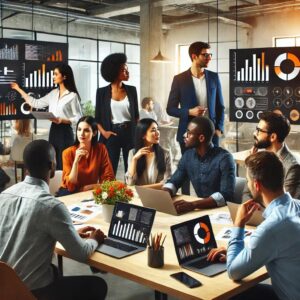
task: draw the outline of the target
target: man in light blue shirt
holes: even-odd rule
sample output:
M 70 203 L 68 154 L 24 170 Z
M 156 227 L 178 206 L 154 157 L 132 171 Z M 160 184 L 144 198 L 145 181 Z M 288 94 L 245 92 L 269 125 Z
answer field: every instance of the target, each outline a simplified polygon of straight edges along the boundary
M 49 181 L 54 175 L 56 163 L 54 148 L 46 140 L 35 140 L 26 146 L 23 157 L 25 166 L 29 174 L 24 181 L 16 184 L 0 194 L 0 260 L 10 265 L 37 299 L 48 300 L 98 300 L 106 298 L 107 286 L 103 279 L 95 276 L 75 276 L 63 277 L 58 275 L 56 269 L 51 264 L 54 248 L 57 241 L 61 243 L 72 258 L 82 262 L 86 261 L 103 241 L 105 236 L 101 230 L 88 226 L 77 232 L 73 225 L 69 212 L 63 203 L 51 195 L 49 191 Z
M 240 206 L 234 224 L 232 235 L 228 245 L 227 254 L 227 267 L 229 277 L 235 280 L 240 280 L 265 265 L 272 280 L 272 286 L 264 285 L 259 285 L 233 298 L 234 299 L 283 299 L 296 300 L 300 299 L 300 207 L 299 201 L 292 199 L 289 193 L 285 193 L 283 188 L 284 176 L 284 171 L 283 166 L 276 154 L 268 151 L 263 151 L 249 156 L 246 160 L 248 186 L 254 198 L 247 201 Z M 259 225 L 251 237 L 247 246 L 244 245 L 244 228 L 255 210 L 259 209 L 260 205 L 266 208 L 263 214 L 265 221 Z M 212 250 L 208 258 L 210 261 L 219 258 L 225 259 L 226 250 L 220 248 Z

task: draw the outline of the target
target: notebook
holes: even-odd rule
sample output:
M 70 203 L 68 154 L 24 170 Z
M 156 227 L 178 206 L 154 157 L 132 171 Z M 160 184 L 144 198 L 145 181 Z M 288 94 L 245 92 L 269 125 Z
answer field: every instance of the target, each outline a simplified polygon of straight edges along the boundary
M 174 205 L 174 201 L 170 195 L 169 192 L 162 190 L 153 189 L 140 186 L 135 186 L 135 188 L 143 205 L 144 206 L 153 208 L 158 211 L 173 215 L 178 215 Z
M 97 251 L 119 259 L 145 250 L 147 246 L 147 241 L 150 235 L 156 211 L 153 209 L 121 202 L 117 202 L 114 209 L 109 229 L 108 236 L 104 241 L 96 250 Z
M 216 262 L 211 262 L 207 261 L 207 256 L 210 250 L 217 247 L 209 216 L 205 214 L 205 216 L 171 226 L 172 237 L 178 261 L 181 267 L 188 269 L 207 276 L 213 276 L 226 270 L 226 263 Z
M 263 209 L 261 210 L 256 210 L 253 214 L 250 219 L 247 223 L 247 225 L 256 226 L 260 225 L 264 220 L 263 215 L 262 217 Z M 234 222 L 236 217 L 237 211 L 240 205 L 240 204 L 235 203 L 227 201 L 227 206 L 229 210 L 233 222 Z

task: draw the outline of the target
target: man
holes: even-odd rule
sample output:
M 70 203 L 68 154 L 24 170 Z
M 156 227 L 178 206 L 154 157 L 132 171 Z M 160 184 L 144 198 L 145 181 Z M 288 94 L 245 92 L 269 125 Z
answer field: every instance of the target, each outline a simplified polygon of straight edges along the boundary
M 82 262 L 86 261 L 104 239 L 104 233 L 92 227 L 85 227 L 77 233 L 73 225 L 68 211 L 64 204 L 49 194 L 49 179 L 54 176 L 56 164 L 54 148 L 45 140 L 35 140 L 26 146 L 23 155 L 25 167 L 29 174 L 24 181 L 14 185 L 0 194 L 0 260 L 5 262 L 13 268 L 21 279 L 38 299 L 49 300 L 104 299 L 107 292 L 107 285 L 103 279 L 93 276 L 57 277 L 57 270 L 51 264 L 55 244 L 58 240 L 73 258 Z
M 293 198 L 300 199 L 300 161 L 290 151 L 284 142 L 290 131 L 290 124 L 287 118 L 280 114 L 272 112 L 265 112 L 260 115 L 260 120 L 254 134 L 254 146 L 250 152 L 255 153 L 259 149 L 265 149 L 277 154 L 277 155 L 283 164 L 285 172 L 284 181 L 284 187 L 286 191 L 290 193 Z M 243 202 L 253 197 L 246 186 L 243 193 Z
M 150 97 L 145 97 L 141 102 L 142 109 L 141 109 L 139 113 L 140 115 L 140 119 L 150 118 L 155 120 L 156 121 L 157 121 L 157 117 L 154 111 L 154 102 L 152 98 Z
M 228 245 L 227 254 L 227 268 L 229 277 L 235 280 L 240 280 L 265 265 L 272 280 L 272 286 L 268 285 L 259 285 L 243 293 L 234 299 L 241 299 L 245 300 L 250 299 L 299 299 L 300 291 L 300 275 L 299 271 L 300 267 L 300 203 L 292 198 L 289 193 L 285 193 L 283 184 L 284 180 L 284 171 L 282 163 L 275 153 L 264 151 L 250 155 L 246 160 L 248 186 L 254 198 L 242 204 L 237 213 L 231 238 Z M 247 246 L 244 245 L 244 231 L 245 225 L 251 217 L 255 210 L 259 209 L 259 205 L 265 207 L 264 215 L 265 221 L 258 226 L 251 236 Z M 208 257 L 209 260 L 214 260 L 219 257 L 225 259 L 226 250 L 219 248 L 211 251 Z
M 224 120 L 224 106 L 220 81 L 217 73 L 206 70 L 212 57 L 212 53 L 210 53 L 210 45 L 203 42 L 195 42 L 190 45 L 189 50 L 189 55 L 192 62 L 191 68 L 186 71 L 175 76 L 173 80 L 167 106 L 167 113 L 171 116 L 179 118 L 179 124 L 177 134 L 177 140 L 180 145 L 182 155 L 185 150 L 185 145 L 183 139 L 183 135 L 187 128 L 189 122 L 192 118 L 205 115 L 207 113 L 208 117 L 214 122 L 215 130 L 213 141 L 214 145 L 219 146 L 219 138 L 223 132 Z M 189 194 L 189 182 L 187 181 L 184 185 L 182 191 L 185 194 Z
M 171 193 L 173 196 L 187 178 L 191 181 L 197 196 L 203 198 L 192 202 L 188 202 L 183 200 L 175 202 L 175 207 L 179 213 L 184 213 L 195 209 L 212 208 L 225 205 L 226 201 L 230 201 L 233 196 L 235 184 L 235 167 L 232 155 L 227 151 L 212 144 L 212 139 L 215 129 L 212 121 L 205 117 L 195 117 L 189 124 L 184 137 L 185 144 L 187 148 L 191 148 L 186 151 L 179 162 L 177 170 L 163 187 L 163 188 Z

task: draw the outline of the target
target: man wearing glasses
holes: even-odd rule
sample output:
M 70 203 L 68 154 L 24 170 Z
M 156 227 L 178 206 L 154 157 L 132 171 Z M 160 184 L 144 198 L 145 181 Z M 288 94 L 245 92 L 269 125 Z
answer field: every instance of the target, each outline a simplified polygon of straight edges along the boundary
M 284 142 L 290 131 L 290 123 L 287 118 L 280 114 L 272 112 L 265 112 L 260 115 L 260 120 L 254 133 L 254 145 L 250 153 L 256 153 L 259 149 L 263 149 L 276 153 L 283 164 L 285 172 L 284 181 L 284 185 L 285 191 L 290 193 L 293 198 L 300 199 L 300 160 L 292 153 Z M 252 195 L 246 185 L 243 194 L 243 202 L 252 198 Z
M 182 155 L 185 151 L 185 145 L 183 140 L 183 136 L 187 128 L 188 124 L 194 117 L 207 115 L 212 121 L 215 127 L 215 131 L 213 139 L 213 144 L 217 146 L 219 145 L 219 137 L 222 135 L 224 123 L 224 105 L 220 81 L 217 73 L 206 70 L 207 67 L 212 58 L 212 54 L 210 51 L 210 45 L 203 42 L 195 42 L 190 45 L 189 49 L 189 53 L 192 63 L 191 68 L 175 76 L 173 80 L 167 106 L 167 113 L 171 116 L 179 118 L 179 124 L 177 134 L 177 141 L 179 142 Z M 187 181 L 182 188 L 182 192 L 185 194 L 189 194 L 189 182 Z

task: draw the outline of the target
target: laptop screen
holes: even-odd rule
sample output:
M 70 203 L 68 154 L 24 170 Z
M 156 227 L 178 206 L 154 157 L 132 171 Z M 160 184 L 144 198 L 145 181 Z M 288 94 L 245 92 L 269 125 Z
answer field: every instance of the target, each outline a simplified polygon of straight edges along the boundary
M 121 202 L 117 202 L 115 206 L 110 226 L 108 235 L 109 237 L 125 241 L 140 246 L 147 246 L 147 240 L 150 234 L 154 220 L 156 210 L 131 204 Z
M 177 257 L 180 265 L 191 260 L 202 256 L 206 256 L 211 249 L 217 247 L 210 220 L 208 215 L 201 217 L 185 222 L 171 226 L 172 235 Z

